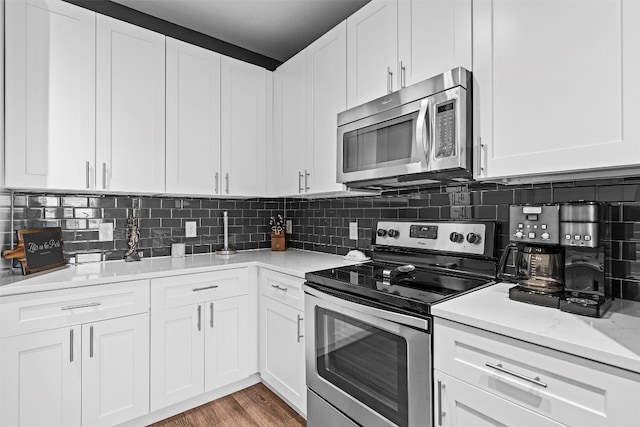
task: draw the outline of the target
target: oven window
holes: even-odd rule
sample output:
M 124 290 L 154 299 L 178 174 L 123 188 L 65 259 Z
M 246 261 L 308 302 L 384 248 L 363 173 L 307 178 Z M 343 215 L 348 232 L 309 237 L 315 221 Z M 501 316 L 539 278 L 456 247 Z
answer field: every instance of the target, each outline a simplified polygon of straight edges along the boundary
M 351 396 L 399 426 L 406 426 L 408 422 L 407 345 L 406 339 L 347 316 L 316 306 L 316 335 L 317 369 L 319 375 Z
M 406 164 L 412 162 L 412 151 L 414 144 L 414 132 L 415 122 L 418 112 L 381 123 L 345 133 L 343 137 L 343 172 L 354 172 Z

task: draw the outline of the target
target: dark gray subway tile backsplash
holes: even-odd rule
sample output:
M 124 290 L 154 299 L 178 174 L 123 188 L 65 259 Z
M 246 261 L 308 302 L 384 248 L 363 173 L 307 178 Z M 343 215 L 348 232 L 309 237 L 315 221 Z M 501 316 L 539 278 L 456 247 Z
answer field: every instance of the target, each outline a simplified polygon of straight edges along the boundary
M 102 252 L 105 259 L 121 259 L 127 247 L 126 225 L 128 215 L 139 217 L 140 233 L 139 247 L 145 257 L 169 256 L 172 242 L 185 242 L 187 254 L 211 252 L 221 247 L 223 242 L 222 211 L 229 211 L 230 244 L 238 249 L 270 248 L 269 217 L 281 213 L 293 222 L 293 232 L 287 236 L 289 247 L 342 255 L 355 248 L 369 251 L 374 226 L 378 219 L 423 219 L 427 220 L 468 219 L 492 220 L 499 224 L 495 255 L 497 259 L 508 242 L 508 205 L 513 204 L 550 203 L 572 201 L 603 201 L 612 205 L 611 234 L 606 242 L 612 261 L 611 278 L 615 296 L 640 301 L 640 178 L 626 178 L 510 186 L 479 182 L 462 185 L 387 192 L 380 196 L 366 196 L 349 198 L 307 199 L 231 199 L 67 194 L 14 193 L 13 229 L 11 225 L 11 193 L 0 193 L 0 232 L 3 251 L 9 248 L 13 230 L 28 227 L 62 226 L 65 252 L 69 257 L 78 252 Z M 101 222 L 114 222 L 114 242 L 99 242 L 97 235 Z M 185 221 L 197 221 L 198 238 L 186 238 L 184 229 Z M 349 222 L 358 220 L 359 233 L 357 241 L 349 239 Z M 5 260 L 2 266 L 8 269 L 9 265 Z

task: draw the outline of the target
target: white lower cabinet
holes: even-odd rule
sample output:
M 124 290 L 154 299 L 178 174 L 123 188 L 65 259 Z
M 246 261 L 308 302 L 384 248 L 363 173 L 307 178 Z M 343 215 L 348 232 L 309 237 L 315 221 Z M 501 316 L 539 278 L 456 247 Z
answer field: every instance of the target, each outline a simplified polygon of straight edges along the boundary
M 0 371 L 2 382 L 0 389 L 0 426 L 31 426 L 69 427 L 81 425 L 81 377 L 82 369 L 80 357 L 80 327 L 71 327 L 17 336 L 0 340 Z
M 247 283 L 249 276 L 246 268 L 235 270 L 179 276 L 152 280 L 151 353 L 151 410 L 157 410 L 188 399 L 248 377 L 257 371 L 257 358 L 255 330 L 255 307 L 251 308 L 251 297 L 248 293 Z M 185 300 L 192 303 L 175 307 L 172 304 L 184 304 Z
M 149 409 L 149 314 L 145 313 L 137 315 L 97 322 L 82 326 L 82 426 L 112 426 L 148 413 Z
M 263 269 L 260 276 L 261 295 L 260 300 L 260 371 L 263 381 L 283 397 L 301 413 L 306 415 L 306 381 L 305 372 L 304 331 L 303 292 L 301 286 L 305 280 Z
M 513 403 L 454 378 L 435 369 L 434 374 L 434 425 L 440 427 L 478 427 L 531 426 L 542 427 L 563 426 L 563 425 L 519 406 Z
M 0 309 L 3 313 L 2 339 L 0 339 L 0 426 L 112 426 L 149 413 L 149 327 L 148 302 L 148 281 L 143 280 L 124 284 L 96 286 L 82 298 L 78 289 L 46 292 L 32 300 L 22 295 L 0 299 Z M 30 319 L 40 323 L 43 330 L 48 324 L 56 328 L 23 334 L 22 322 L 36 312 L 40 314 Z M 117 304 L 110 298 L 115 292 L 121 295 Z M 55 327 L 59 321 L 67 321 L 69 326 Z M 139 295 L 147 295 L 146 299 L 140 299 Z M 119 314 L 128 314 L 121 317 L 113 317 Z M 128 285 L 129 292 L 123 292 Z
M 532 426 L 565 425 L 586 427 L 623 426 L 631 425 L 637 411 L 629 402 L 629 396 L 636 396 L 640 390 L 640 375 L 622 369 L 451 321 L 434 318 L 434 379 L 435 425 L 456 426 Z

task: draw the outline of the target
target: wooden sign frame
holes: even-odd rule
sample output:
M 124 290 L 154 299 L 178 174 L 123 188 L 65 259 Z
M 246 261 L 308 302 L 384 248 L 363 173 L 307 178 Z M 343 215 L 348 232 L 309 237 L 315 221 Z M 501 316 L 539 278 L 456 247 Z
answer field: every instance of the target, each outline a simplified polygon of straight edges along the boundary
M 65 266 L 66 262 L 63 251 L 62 229 L 59 227 L 51 227 L 47 228 L 38 228 L 17 230 L 18 245 L 12 250 L 7 250 L 2 253 L 3 258 L 11 259 L 15 258 L 21 263 L 23 275 L 26 275 Z

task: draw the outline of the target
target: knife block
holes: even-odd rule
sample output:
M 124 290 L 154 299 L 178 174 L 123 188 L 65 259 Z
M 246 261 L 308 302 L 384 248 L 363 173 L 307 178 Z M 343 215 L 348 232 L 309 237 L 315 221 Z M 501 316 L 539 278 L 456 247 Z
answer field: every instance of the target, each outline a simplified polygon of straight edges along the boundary
M 285 251 L 286 249 L 286 244 L 285 233 L 275 234 L 277 233 L 272 233 L 271 236 L 271 250 L 274 251 Z

